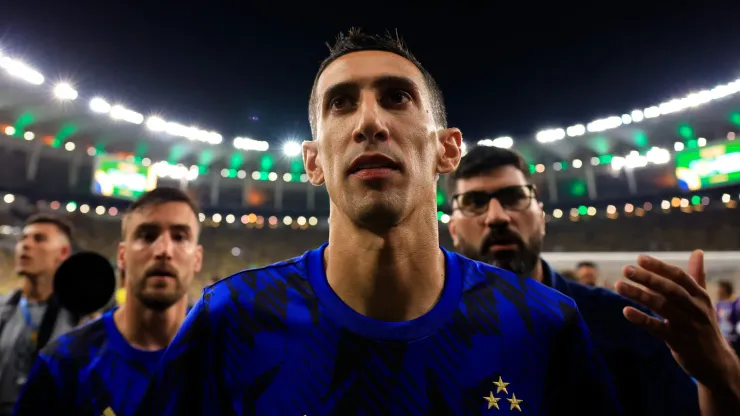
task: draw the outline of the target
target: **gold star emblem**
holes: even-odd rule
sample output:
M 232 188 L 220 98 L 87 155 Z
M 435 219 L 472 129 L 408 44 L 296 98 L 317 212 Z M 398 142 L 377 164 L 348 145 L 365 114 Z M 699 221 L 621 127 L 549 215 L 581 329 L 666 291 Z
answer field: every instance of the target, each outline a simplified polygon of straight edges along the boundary
M 489 395 L 484 397 L 484 398 L 488 403 L 488 407 L 489 411 L 494 406 L 497 410 L 501 410 L 500 409 L 497 403 L 500 399 L 495 397 L 493 392 L 489 392 Z
M 498 381 L 494 381 L 493 384 L 497 386 L 497 388 L 496 393 L 500 393 L 502 390 L 505 394 L 509 394 L 506 388 L 510 383 L 504 383 L 500 375 Z
M 515 394 L 512 394 L 512 398 L 507 398 L 507 399 L 510 403 L 510 410 L 517 410 L 521 412 L 522 411 L 520 405 L 523 401 L 524 400 L 518 399 L 516 398 Z

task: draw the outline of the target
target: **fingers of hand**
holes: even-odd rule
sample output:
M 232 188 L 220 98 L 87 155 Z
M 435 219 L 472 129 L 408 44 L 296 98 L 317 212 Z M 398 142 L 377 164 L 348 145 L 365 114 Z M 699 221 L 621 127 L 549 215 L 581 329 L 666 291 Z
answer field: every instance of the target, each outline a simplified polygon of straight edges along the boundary
M 706 289 L 706 275 L 704 265 L 704 252 L 701 250 L 694 250 L 691 254 L 688 264 L 687 271 L 690 276 L 694 278 L 697 283 L 702 289 Z
M 644 328 L 650 332 L 655 336 L 667 342 L 670 337 L 669 327 L 667 323 L 655 317 L 650 316 L 632 307 L 625 307 L 623 310 L 623 314 L 625 318 L 634 324 Z
M 623 269 L 624 275 L 627 279 L 644 286 L 653 292 L 660 295 L 678 308 L 687 308 L 692 306 L 692 302 L 691 296 L 687 290 L 669 278 L 663 276 L 640 267 L 628 266 Z M 659 310 L 649 306 L 656 311 Z
M 701 289 L 695 279 L 688 275 L 685 271 L 678 267 L 668 264 L 653 257 L 645 255 L 638 256 L 637 262 L 640 267 L 656 275 L 675 283 L 687 292 L 693 295 L 698 293 Z
M 666 313 L 667 301 L 665 297 L 645 289 L 634 286 L 625 282 L 617 282 L 615 287 L 617 292 L 621 295 L 633 300 L 638 303 L 656 312 L 662 316 Z

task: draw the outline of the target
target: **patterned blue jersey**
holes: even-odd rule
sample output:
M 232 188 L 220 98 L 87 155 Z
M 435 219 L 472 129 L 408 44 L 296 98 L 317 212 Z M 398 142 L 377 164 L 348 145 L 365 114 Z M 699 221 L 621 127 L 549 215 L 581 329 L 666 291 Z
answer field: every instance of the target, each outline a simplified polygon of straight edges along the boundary
M 99 318 L 58 338 L 43 349 L 35 363 L 28 380 L 14 410 L 14 414 L 19 416 L 34 415 L 60 415 L 121 416 L 132 415 L 144 394 L 147 384 L 165 350 L 149 352 L 133 348 L 123 337 L 116 326 L 113 317 L 114 309 Z
M 407 322 L 382 322 L 361 315 L 345 305 L 328 284 L 323 263 L 324 246 L 295 259 L 236 274 L 207 288 L 164 355 L 137 415 L 339 415 L 475 415 L 498 414 L 555 415 L 609 415 L 622 414 L 603 363 L 572 300 L 542 284 L 443 250 L 446 260 L 446 280 L 439 301 L 427 314 Z

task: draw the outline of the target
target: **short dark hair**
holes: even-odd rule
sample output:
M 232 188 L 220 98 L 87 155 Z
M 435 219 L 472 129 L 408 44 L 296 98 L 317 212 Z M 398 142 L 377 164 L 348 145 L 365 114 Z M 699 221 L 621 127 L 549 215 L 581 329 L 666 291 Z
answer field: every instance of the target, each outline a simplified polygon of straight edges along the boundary
M 718 286 L 725 290 L 728 294 L 733 294 L 734 292 L 734 287 L 733 283 L 727 280 L 722 280 L 718 281 Z
M 531 176 L 528 165 L 524 158 L 516 152 L 511 150 L 497 147 L 481 146 L 476 146 L 468 151 L 466 155 L 462 157 L 457 169 L 452 173 L 448 175 L 447 182 L 447 188 L 448 196 L 451 197 L 456 193 L 457 187 L 457 181 L 481 176 L 489 173 L 498 168 L 506 166 L 513 166 L 522 172 L 528 180 Z
M 595 262 L 589 261 L 582 261 L 578 263 L 577 264 L 576 268 L 579 269 L 583 267 L 593 268 L 594 269 L 598 269 L 598 267 Z
M 564 271 L 560 271 L 560 275 L 565 278 L 569 280 L 573 280 L 573 281 L 577 280 L 577 276 L 576 276 L 574 271 L 572 270 L 562 270 Z
M 127 219 L 132 213 L 149 207 L 158 206 L 167 203 L 179 202 L 187 204 L 197 219 L 200 211 L 196 203 L 187 193 L 180 189 L 171 187 L 159 187 L 145 193 L 138 198 L 129 206 L 125 212 L 122 224 L 123 229 L 125 230 Z
M 24 222 L 24 227 L 34 224 L 50 224 L 56 227 L 67 239 L 71 246 L 74 242 L 74 227 L 70 222 L 63 218 L 55 215 L 44 213 L 39 213 L 31 216 Z
M 309 103 L 309 118 L 312 134 L 315 138 L 316 134 L 317 106 L 316 86 L 323 71 L 333 62 L 343 56 L 354 52 L 367 51 L 383 51 L 395 54 L 409 61 L 417 67 L 421 72 L 429 92 L 433 115 L 436 123 L 443 128 L 447 127 L 446 110 L 442 93 L 436 81 L 413 54 L 409 50 L 404 42 L 399 36 L 397 32 L 393 33 L 388 32 L 384 36 L 364 34 L 360 28 L 352 28 L 346 33 L 339 33 L 333 46 L 327 43 L 330 53 L 328 57 L 322 61 L 313 83 Z

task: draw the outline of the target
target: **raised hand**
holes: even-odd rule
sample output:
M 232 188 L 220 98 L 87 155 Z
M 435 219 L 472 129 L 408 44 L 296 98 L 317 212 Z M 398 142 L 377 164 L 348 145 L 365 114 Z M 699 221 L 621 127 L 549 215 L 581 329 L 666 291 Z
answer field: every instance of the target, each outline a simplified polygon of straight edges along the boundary
M 709 388 L 725 381 L 724 375 L 729 368 L 737 368 L 737 358 L 721 334 L 712 303 L 706 289 L 706 278 L 702 251 L 696 250 L 691 255 L 686 272 L 678 267 L 670 265 L 650 256 L 638 256 L 637 266 L 626 266 L 623 270 L 625 277 L 631 281 L 644 286 L 644 289 L 624 282 L 617 283 L 617 292 L 652 310 L 663 319 L 650 315 L 631 307 L 626 307 L 623 312 L 625 317 L 631 322 L 646 329 L 666 342 L 676 360 L 688 374 Z

